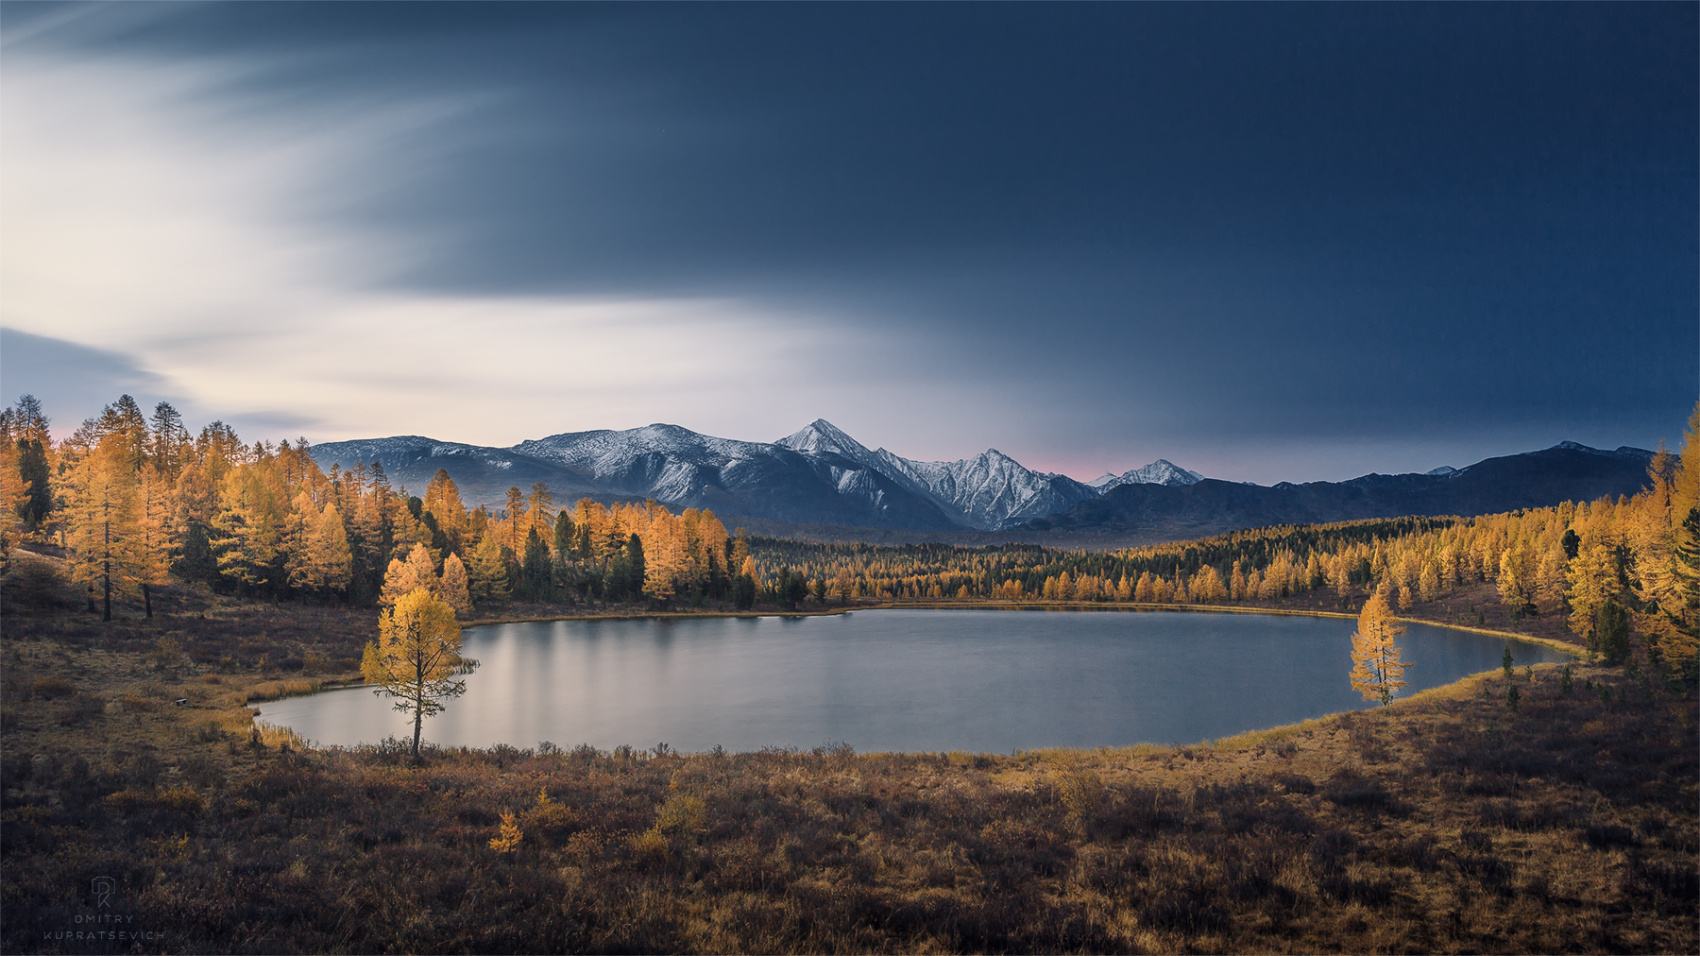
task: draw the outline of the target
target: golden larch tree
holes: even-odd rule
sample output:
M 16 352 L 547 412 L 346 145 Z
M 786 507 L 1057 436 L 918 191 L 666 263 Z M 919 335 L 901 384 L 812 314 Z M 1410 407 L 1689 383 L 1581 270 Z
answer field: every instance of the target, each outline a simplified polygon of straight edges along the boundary
M 537 481 L 533 485 L 527 500 L 527 531 L 535 531 L 543 541 L 548 542 L 552 539 L 554 518 L 556 511 L 553 504 L 553 497 L 544 481 Z M 522 532 L 521 539 L 526 536 Z
M 424 589 L 435 595 L 440 592 L 442 582 L 435 569 L 435 563 L 429 550 L 423 545 L 415 543 L 410 550 L 406 561 L 392 559 L 387 569 L 380 597 L 380 605 L 392 606 L 403 596 L 417 589 Z
M 170 566 L 181 545 L 181 525 L 174 520 L 173 495 L 176 483 L 152 462 L 142 465 L 136 496 L 137 535 L 134 550 L 136 584 L 140 587 L 146 617 L 152 618 L 152 588 L 170 583 Z
M 468 521 L 465 507 L 458 493 L 458 488 L 444 468 L 439 468 L 429 483 L 423 499 L 423 509 L 433 515 L 439 529 L 447 537 L 451 550 L 461 546 L 466 534 Z
M 1576 558 L 1570 562 L 1567 574 L 1569 587 L 1567 595 L 1571 610 L 1569 625 L 1573 633 L 1592 642 L 1596 628 L 1597 617 L 1602 607 L 1617 596 L 1620 587 L 1616 564 L 1611 551 L 1607 546 L 1594 542 L 1590 533 L 1584 537 Z
M 531 526 L 527 517 L 529 507 L 525 496 L 518 487 L 510 487 L 506 496 L 505 526 L 504 543 L 508 549 L 516 555 L 522 554 L 523 541 Z
M 313 519 L 306 541 L 306 554 L 298 572 L 292 571 L 291 581 L 295 586 L 308 590 L 343 591 L 351 584 L 352 568 L 352 552 L 341 515 L 334 504 L 327 503 Z
M 444 702 L 465 693 L 465 681 L 454 679 L 468 672 L 477 663 L 461 656 L 461 631 L 452 608 L 421 587 L 399 597 L 393 608 L 380 613 L 380 640 L 366 645 L 361 667 L 362 675 L 375 692 L 395 699 L 394 709 L 414 714 L 412 754 L 417 759 L 423 720 L 444 710 Z
M 133 592 L 141 575 L 137 563 L 137 546 L 140 535 L 139 489 L 124 442 L 108 435 L 72 466 L 66 483 L 68 543 L 73 556 L 73 580 L 98 584 L 102 592 L 103 620 L 111 621 L 111 604 L 114 591 L 124 596 Z
M 469 587 L 474 600 L 481 602 L 506 600 L 510 591 L 509 572 L 503 556 L 503 550 L 495 535 L 491 534 L 482 539 L 472 553 L 469 574 Z
M 443 600 L 451 606 L 460 617 L 470 615 L 472 609 L 468 574 L 463 563 L 457 554 L 450 553 L 444 561 L 441 585 Z
M 1367 700 L 1379 700 L 1385 706 L 1389 704 L 1396 690 L 1407 685 L 1402 676 L 1410 664 L 1402 660 L 1401 651 L 1395 641 L 1406 629 L 1394 619 L 1383 596 L 1377 592 L 1367 600 L 1360 614 L 1357 631 L 1352 635 L 1352 658 L 1351 685 Z

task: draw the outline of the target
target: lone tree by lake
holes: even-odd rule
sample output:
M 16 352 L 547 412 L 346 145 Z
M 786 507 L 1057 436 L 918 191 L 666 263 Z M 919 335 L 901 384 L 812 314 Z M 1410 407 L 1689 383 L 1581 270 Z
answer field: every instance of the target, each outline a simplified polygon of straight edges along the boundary
M 1410 663 L 1401 660 L 1401 651 L 1394 640 L 1406 631 L 1403 626 L 1396 623 L 1382 595 L 1378 593 L 1371 596 L 1360 613 L 1357 631 L 1352 635 L 1354 668 L 1351 673 L 1351 686 L 1362 693 L 1365 700 L 1379 700 L 1385 706 L 1389 704 L 1396 690 L 1407 685 L 1402 675 Z
M 417 759 L 423 719 L 441 712 L 445 702 L 464 694 L 465 681 L 454 679 L 476 666 L 476 662 L 461 657 L 461 631 L 452 607 L 436 598 L 427 588 L 417 587 L 397 599 L 393 608 L 380 613 L 380 640 L 366 645 L 361 666 L 362 675 L 381 694 L 396 698 L 395 710 L 414 713 L 412 756 Z

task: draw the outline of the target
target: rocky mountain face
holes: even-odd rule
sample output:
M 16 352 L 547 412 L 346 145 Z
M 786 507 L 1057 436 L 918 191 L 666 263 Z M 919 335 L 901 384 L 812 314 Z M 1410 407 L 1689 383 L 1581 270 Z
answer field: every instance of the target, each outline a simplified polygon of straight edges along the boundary
M 963 527 L 995 531 L 1037 516 L 1050 514 L 1098 494 L 1095 489 L 1066 476 L 1031 471 L 997 450 L 990 449 L 975 458 L 949 462 L 922 462 L 906 459 L 882 448 L 872 452 L 825 420 L 817 420 L 804 428 L 775 444 L 810 454 L 835 454 L 882 475 L 937 503 L 945 512 L 960 515 Z
M 664 423 L 623 431 L 601 430 L 559 434 L 502 449 L 442 442 L 418 436 L 330 443 L 313 448 L 321 467 L 379 461 L 393 483 L 420 491 L 440 467 L 452 475 L 466 501 L 499 505 L 507 488 L 545 481 L 560 501 L 585 496 L 602 500 L 651 498 L 674 507 L 708 508 L 727 516 L 750 516 L 774 521 L 920 530 L 994 530 L 1060 510 L 1097 494 L 1097 490 L 1065 476 L 1035 472 L 995 450 L 958 462 L 916 462 L 882 449 L 873 452 L 827 421 L 819 420 L 775 443 L 726 440 Z
M 1569 442 L 1541 451 L 1489 459 L 1462 469 L 1438 468 L 1426 474 L 1367 475 L 1344 482 L 1283 483 L 1270 487 L 1208 479 L 1164 460 L 1087 484 L 1062 475 L 1033 471 L 995 449 L 955 462 L 921 462 L 864 445 L 823 419 L 773 443 L 721 439 L 673 425 L 557 434 L 501 449 L 408 436 L 330 443 L 312 449 L 322 468 L 379 462 L 393 483 L 419 494 L 440 467 L 454 478 L 465 501 L 500 508 L 508 488 L 544 481 L 561 503 L 587 496 L 602 501 L 654 499 L 674 508 L 708 508 L 725 517 L 795 524 L 932 532 L 1081 532 L 1093 535 L 1128 533 L 1142 540 L 1173 540 L 1271 524 L 1321 522 L 1414 514 L 1479 514 L 1636 492 L 1642 485 L 1650 452 L 1629 447 L 1606 452 Z

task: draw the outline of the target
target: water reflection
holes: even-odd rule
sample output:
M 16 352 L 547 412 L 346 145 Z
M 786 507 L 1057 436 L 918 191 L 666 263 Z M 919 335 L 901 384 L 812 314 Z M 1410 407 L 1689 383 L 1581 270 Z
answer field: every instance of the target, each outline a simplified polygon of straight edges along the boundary
M 869 611 L 834 617 L 672 619 L 522 623 L 467 629 L 464 652 L 482 661 L 462 697 L 424 725 L 426 738 L 446 745 L 537 744 L 652 747 L 661 741 L 685 751 L 815 745 L 844 739 L 859 750 L 963 750 L 1004 752 L 1039 747 L 1197 741 L 1368 705 L 1348 685 L 1350 620 L 1223 614 L 1139 613 L 1034 613 L 965 611 Z M 409 720 L 363 688 L 268 703 L 261 718 L 324 744 L 356 744 L 410 732 Z M 1412 691 L 1499 666 L 1501 639 L 1412 624 L 1404 640 Z M 1516 641 L 1517 664 L 1567 659 L 1559 651 Z

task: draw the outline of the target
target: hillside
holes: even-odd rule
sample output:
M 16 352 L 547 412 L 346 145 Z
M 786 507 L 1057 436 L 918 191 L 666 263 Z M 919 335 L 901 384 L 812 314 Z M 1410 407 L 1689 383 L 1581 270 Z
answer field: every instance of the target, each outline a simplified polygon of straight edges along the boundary
M 1188 485 L 1128 484 L 1113 488 L 1100 497 L 1077 504 L 1064 512 L 1027 522 L 1015 531 L 1142 536 L 1152 542 L 1203 537 L 1244 528 L 1420 515 L 1470 516 L 1634 494 L 1646 486 L 1650 451 L 1625 447 L 1606 452 L 1567 442 L 1544 450 L 1488 459 L 1468 467 L 1437 474 L 1366 475 L 1349 481 L 1262 486 L 1207 479 Z

